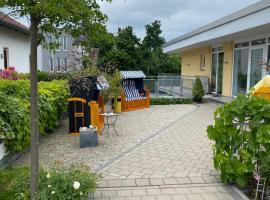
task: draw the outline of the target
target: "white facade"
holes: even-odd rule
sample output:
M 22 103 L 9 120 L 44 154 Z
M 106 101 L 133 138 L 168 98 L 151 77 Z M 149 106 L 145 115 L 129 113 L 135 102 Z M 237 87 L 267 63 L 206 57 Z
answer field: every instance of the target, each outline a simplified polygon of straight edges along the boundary
M 6 149 L 3 142 L 0 144 L 0 161 L 6 154 Z
M 29 72 L 30 61 L 29 57 L 30 53 L 30 39 L 29 35 L 10 29 L 9 29 L 2 26 L 0 28 L 0 69 L 4 69 L 4 48 L 8 49 L 8 66 L 16 67 L 14 68 L 19 72 L 25 72 L 23 73 Z

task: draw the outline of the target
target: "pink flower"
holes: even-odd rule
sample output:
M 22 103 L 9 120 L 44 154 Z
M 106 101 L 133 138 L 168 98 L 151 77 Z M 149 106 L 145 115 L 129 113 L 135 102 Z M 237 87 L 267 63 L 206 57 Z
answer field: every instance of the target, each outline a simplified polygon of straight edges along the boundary
M 255 173 L 254 177 L 256 181 L 257 179 L 257 182 L 259 182 L 261 178 L 261 176 L 257 173 Z

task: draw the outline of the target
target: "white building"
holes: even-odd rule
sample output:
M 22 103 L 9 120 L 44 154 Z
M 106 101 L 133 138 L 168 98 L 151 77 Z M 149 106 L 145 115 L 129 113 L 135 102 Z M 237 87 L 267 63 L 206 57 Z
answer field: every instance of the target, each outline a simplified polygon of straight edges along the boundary
M 2 69 L 6 68 L 10 66 L 15 67 L 15 69 L 19 72 L 29 72 L 30 60 L 29 61 L 30 49 L 30 37 L 29 28 L 28 28 L 15 20 L 5 15 L 4 13 L 0 12 L 0 69 Z

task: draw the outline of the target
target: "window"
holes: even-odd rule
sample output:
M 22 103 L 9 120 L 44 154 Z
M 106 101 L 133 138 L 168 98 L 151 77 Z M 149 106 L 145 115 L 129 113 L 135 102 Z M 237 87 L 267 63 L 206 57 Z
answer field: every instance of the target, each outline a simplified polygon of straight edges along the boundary
M 264 44 L 266 43 L 266 38 L 261 38 L 263 39 L 252 40 L 251 43 L 252 46 Z
M 249 41 L 246 42 L 236 43 L 234 47 L 236 48 L 240 48 L 249 47 Z
M 239 94 L 246 94 L 247 86 L 248 68 L 248 63 L 249 49 L 245 48 L 246 49 L 239 49 L 234 51 L 234 60 L 233 79 L 233 95 L 236 96 Z
M 57 51 L 60 51 L 61 47 L 61 37 L 59 37 L 57 43 L 58 46 Z
M 59 56 L 57 59 L 57 71 L 61 71 L 61 60 Z
M 65 70 L 68 66 L 68 62 L 67 58 L 64 58 L 63 60 Z
M 201 55 L 200 58 L 200 71 L 205 71 L 205 64 L 206 66 L 205 59 L 205 55 Z
M 48 41 L 50 44 L 54 41 L 53 40 L 52 36 L 48 36 Z
M 63 37 L 63 50 L 66 51 L 67 51 L 67 37 Z
M 50 67 L 50 71 L 54 71 L 53 63 L 53 59 L 54 58 L 50 57 L 49 62 Z

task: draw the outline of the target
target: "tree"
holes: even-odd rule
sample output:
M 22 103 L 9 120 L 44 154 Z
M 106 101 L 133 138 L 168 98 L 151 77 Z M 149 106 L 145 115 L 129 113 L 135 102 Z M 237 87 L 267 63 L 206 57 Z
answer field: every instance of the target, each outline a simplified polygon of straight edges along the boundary
M 192 91 L 192 95 L 195 102 L 201 102 L 203 97 L 205 94 L 201 80 L 198 76 L 195 80 L 195 81 Z
M 142 68 L 148 76 L 149 75 L 156 75 L 159 73 L 175 73 L 180 74 L 180 59 L 175 56 L 168 55 L 163 53 L 162 47 L 165 43 L 165 39 L 161 36 L 162 32 L 161 27 L 161 21 L 157 20 L 153 22 L 152 23 L 145 26 L 146 30 L 146 35 L 143 40 L 142 44 L 142 48 L 143 60 Z
M 161 27 L 161 21 L 157 20 L 156 20 L 150 24 L 148 24 L 145 26 L 146 30 L 146 35 L 143 40 L 142 45 L 143 48 L 146 49 L 153 51 L 162 51 L 162 45 L 165 44 L 165 40 L 164 38 L 160 36 L 162 32 Z
M 95 33 L 96 29 L 100 29 L 106 20 L 106 16 L 102 14 L 96 1 L 96 0 L 46 0 L 0 0 L 0 7 L 8 7 L 14 15 L 21 16 L 27 16 L 30 20 L 30 121 L 31 143 L 31 175 L 30 198 L 34 199 L 38 191 L 39 158 L 39 145 L 38 122 L 38 104 L 37 75 L 37 48 L 39 44 L 44 44 L 45 40 L 44 33 L 51 33 L 57 37 L 63 32 L 69 33 L 74 37 L 79 37 L 83 35 L 87 38 L 90 33 Z M 48 46 L 54 46 L 56 45 L 50 44 Z
M 122 65 L 118 67 L 124 70 L 132 70 L 139 69 L 141 60 L 142 60 L 141 54 L 141 50 L 140 48 L 141 44 L 140 43 L 140 39 L 134 34 L 133 29 L 133 28 L 129 26 L 119 31 L 117 36 L 116 37 L 115 42 L 115 46 L 118 51 L 120 51 L 116 54 L 123 54 L 123 52 L 125 52 L 127 56 L 125 60 L 126 60 L 126 62 L 120 64 Z

